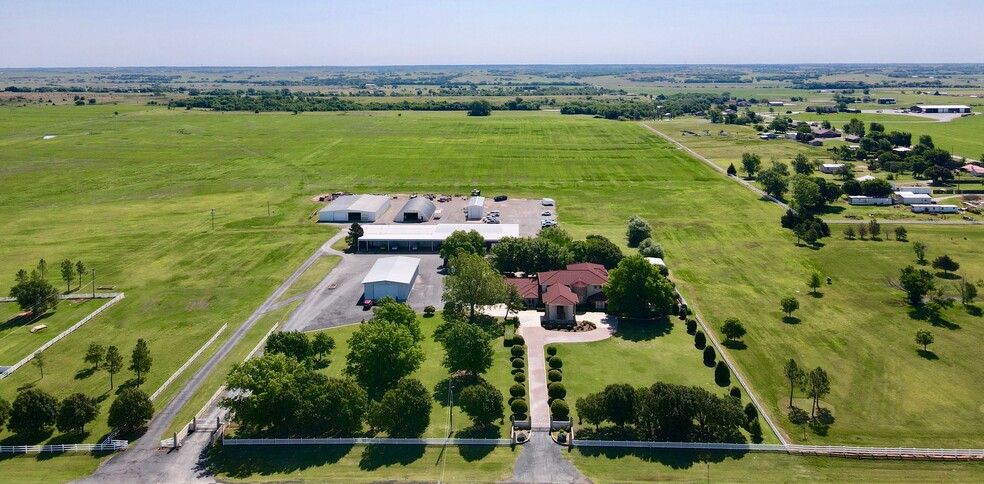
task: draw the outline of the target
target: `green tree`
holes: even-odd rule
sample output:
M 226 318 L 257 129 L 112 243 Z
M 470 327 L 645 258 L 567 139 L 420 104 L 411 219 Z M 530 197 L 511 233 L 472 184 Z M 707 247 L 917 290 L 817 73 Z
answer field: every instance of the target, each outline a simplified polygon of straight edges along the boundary
M 853 225 L 848 225 L 844 228 L 843 232 L 845 236 L 849 239 L 854 239 L 857 235 Z
M 638 249 L 641 256 L 648 257 L 664 258 L 664 250 L 662 246 L 651 237 L 646 239 L 645 239 L 640 243 Z
M 853 178 L 853 167 L 849 164 L 843 164 L 834 171 L 835 176 L 842 181 L 847 181 Z
M 557 226 L 551 227 L 543 227 L 537 234 L 537 238 L 543 239 L 556 244 L 562 247 L 567 247 L 572 243 L 573 239 L 567 231 Z
M 881 224 L 875 219 L 873 219 L 868 222 L 869 231 L 873 240 L 881 234 Z
M 47 281 L 40 277 L 37 271 L 32 271 L 31 276 L 13 286 L 10 291 L 10 297 L 15 298 L 20 308 L 24 311 L 30 311 L 35 315 L 39 315 L 56 306 L 58 301 L 58 291 Z
M 501 392 L 488 382 L 483 381 L 474 385 L 469 386 L 463 390 L 460 395 L 461 408 L 472 420 L 475 426 L 479 428 L 485 428 L 495 420 L 504 418 L 504 411 L 503 396 Z
M 575 402 L 575 407 L 579 419 L 590 424 L 594 425 L 597 431 L 599 425 L 606 419 L 606 410 L 602 393 L 594 393 L 578 399 Z
M 444 346 L 445 354 L 442 364 L 452 374 L 458 371 L 463 371 L 477 376 L 486 372 L 492 366 L 494 352 L 491 339 L 485 331 L 474 324 L 458 322 L 456 323 L 449 323 L 447 328 L 436 339 Z
M 98 402 L 94 399 L 82 393 L 74 393 L 65 398 L 60 404 L 56 421 L 56 425 L 58 430 L 65 433 L 76 431 L 84 434 L 84 426 L 88 423 L 93 421 L 98 415 L 99 411 Z
M 424 338 L 416 312 L 409 305 L 397 301 L 389 297 L 384 297 L 376 302 L 373 312 L 373 320 L 382 320 L 392 322 L 404 327 L 413 335 L 415 341 L 423 341 Z
M 760 169 L 761 165 L 761 159 L 759 155 L 747 152 L 742 153 L 742 166 L 748 177 L 750 178 Z
M 801 388 L 807 395 L 813 399 L 813 404 L 811 408 L 811 417 L 815 416 L 815 411 L 820 408 L 819 401 L 830 392 L 831 386 L 830 380 L 828 375 L 820 366 L 806 374 L 801 384 Z
M 381 320 L 371 320 L 365 324 L 362 324 L 349 340 L 350 351 L 346 357 L 345 373 L 351 376 L 367 390 L 371 399 L 376 400 L 387 390 L 391 388 L 401 379 L 416 371 L 425 359 L 425 353 L 407 328 L 392 322 Z
M 141 338 L 137 342 L 135 347 L 131 355 L 129 370 L 134 371 L 137 375 L 137 381 L 138 385 L 143 382 L 142 376 L 150 371 L 153 359 L 152 358 L 149 349 L 145 340 Z
M 913 242 L 912 247 L 917 257 L 917 262 L 921 263 L 925 263 L 925 254 L 927 247 L 925 243 L 917 241 L 918 242 Z
M 98 370 L 100 365 L 104 359 L 106 354 L 105 348 L 99 344 L 94 342 L 90 344 L 84 357 L 85 362 L 93 365 L 93 368 Z
M 907 241 L 907 231 L 905 227 L 900 225 L 900 226 L 895 227 L 894 231 L 895 237 L 897 241 Z
M 369 408 L 369 402 L 366 391 L 353 380 L 346 378 L 326 378 L 305 366 L 302 372 L 304 376 L 299 380 L 298 393 L 302 398 L 299 406 L 294 411 L 290 424 L 291 434 L 306 437 L 329 435 L 350 434 L 361 430 Z
M 793 393 L 795 388 L 800 385 L 804 378 L 804 372 L 797 364 L 794 359 L 790 359 L 784 366 L 784 375 L 790 386 L 789 407 L 793 409 Z
M 735 167 L 732 162 L 727 168 L 726 172 L 728 176 L 736 176 L 737 172 L 737 171 Z
M 332 352 L 336 345 L 334 338 L 330 336 L 325 332 L 317 332 L 315 335 L 311 343 L 313 353 L 317 354 L 319 361 L 330 358 Z
M 40 259 L 37 266 L 37 270 L 39 273 L 42 280 L 46 280 L 47 267 L 47 263 L 44 258 Z
M 932 264 L 932 268 L 944 271 L 945 274 L 959 270 L 960 265 L 947 255 L 942 255 L 933 260 Z
M 791 317 L 793 312 L 799 308 L 799 302 L 795 297 L 791 296 L 786 296 L 781 299 L 780 303 L 782 311 L 785 313 L 787 317 Z
M 606 410 L 608 420 L 615 424 L 620 428 L 624 428 L 625 424 L 634 421 L 636 416 L 635 406 L 636 400 L 635 389 L 631 386 L 627 384 L 610 384 L 604 388 L 602 399 Z
M 111 346 L 107 347 L 105 358 L 105 365 L 106 371 L 110 374 L 111 382 L 111 389 L 114 388 L 113 376 L 123 369 L 123 357 L 116 346 Z
M 35 354 L 32 360 L 32 364 L 39 369 L 41 378 L 42 380 L 44 377 L 44 369 L 46 365 L 46 357 L 43 352 L 38 352 L 40 353 Z
M 452 257 L 461 253 L 481 255 L 485 255 L 485 241 L 483 236 L 475 230 L 466 231 L 458 230 L 451 233 L 442 244 L 440 251 L 440 255 L 444 260 L 446 266 Z
M 624 258 L 609 274 L 609 282 L 603 286 L 603 290 L 609 301 L 609 307 L 612 312 L 630 317 L 640 318 L 651 314 L 666 315 L 670 313 L 674 299 L 673 285 L 660 273 L 658 268 L 643 257 L 638 255 Z
M 43 433 L 55 424 L 58 412 L 58 401 L 48 393 L 35 387 L 19 391 L 12 405 L 7 429 L 16 434 L 31 436 Z
M 651 225 L 644 219 L 637 215 L 633 215 L 628 222 L 626 234 L 629 247 L 638 247 L 641 242 L 646 239 L 651 237 L 652 229 Z
M 505 298 L 505 285 L 504 278 L 492 268 L 485 258 L 477 255 L 466 253 L 460 253 L 451 258 L 452 273 L 445 278 L 445 289 L 442 298 L 446 303 L 451 303 L 456 306 L 469 308 L 469 321 L 475 321 L 475 306 L 487 306 L 501 303 Z
M 0 428 L 2 428 L 7 422 L 10 417 L 12 410 L 11 404 L 6 400 L 0 397 Z
M 808 285 L 811 289 L 814 294 L 816 294 L 818 289 L 822 284 L 822 278 L 820 274 L 814 271 L 809 277 L 808 281 Z
M 298 331 L 288 331 L 286 332 L 276 332 L 270 335 L 265 344 L 264 352 L 272 354 L 283 354 L 298 361 L 305 362 L 314 355 L 310 339 L 306 334 Z
M 383 396 L 381 400 L 373 404 L 369 412 L 368 421 L 371 426 L 386 433 L 391 437 L 400 438 L 420 437 L 429 425 L 432 402 L 432 398 L 430 393 L 418 379 L 403 378 L 397 383 L 396 387 L 387 391 Z
M 794 175 L 791 180 L 791 192 L 794 206 L 800 210 L 811 210 L 820 205 L 823 201 L 819 187 L 815 181 L 809 177 L 802 175 Z
M 928 345 L 934 343 L 934 335 L 929 330 L 923 329 L 919 329 L 916 333 L 915 338 L 915 342 L 919 345 L 923 345 L 923 351 L 928 351 Z
M 721 328 L 721 333 L 725 335 L 727 339 L 733 341 L 741 339 L 746 333 L 746 329 L 738 318 L 727 318 Z
M 351 223 L 351 225 L 345 238 L 345 240 L 354 251 L 358 252 L 358 242 L 360 238 L 364 236 L 364 230 L 362 226 L 357 222 Z
M 86 267 L 84 263 L 80 260 L 75 263 L 75 269 L 79 277 L 79 283 L 80 289 L 83 282 L 83 278 L 86 271 Z
M 514 284 L 508 284 L 506 287 L 506 295 L 504 303 L 506 307 L 505 319 L 508 320 L 511 313 L 517 313 L 525 309 L 526 307 L 525 301 Z
M 66 292 L 71 291 L 71 284 L 74 278 L 74 266 L 70 260 L 66 259 L 61 262 L 61 273 L 63 280 L 67 283 L 67 288 Z
M 861 137 L 865 136 L 865 127 L 864 123 L 856 118 L 852 118 L 849 123 L 843 126 L 843 132 L 846 134 L 852 134 Z
M 491 103 L 484 99 L 480 99 L 471 102 L 468 106 L 468 116 L 487 116 L 491 115 L 492 107 Z
M 782 198 L 788 189 L 788 184 L 785 176 L 782 175 L 773 168 L 767 170 L 761 171 L 757 177 L 757 181 L 761 184 L 765 192 L 776 198 Z
M 587 235 L 584 241 L 575 241 L 570 244 L 570 250 L 573 262 L 589 262 L 603 265 L 607 269 L 611 269 L 617 266 L 624 256 L 620 248 L 604 236 L 598 235 Z
M 906 293 L 908 302 L 912 305 L 917 305 L 922 303 L 922 298 L 931 291 L 935 289 L 933 282 L 933 276 L 927 271 L 920 269 L 918 270 L 911 266 L 907 266 L 901 270 L 899 281 L 900 288 Z
M 962 277 L 958 284 L 958 289 L 961 296 L 961 303 L 965 305 L 972 303 L 978 294 L 977 286 L 981 282 L 975 283 L 967 281 L 966 277 Z
M 123 432 L 129 432 L 143 427 L 154 415 L 153 405 L 146 393 L 135 387 L 124 388 L 118 397 L 110 406 L 108 420 L 109 426 Z
M 792 164 L 794 172 L 798 174 L 807 175 L 811 175 L 814 170 L 814 165 L 810 162 L 805 154 L 800 153 L 792 160 Z

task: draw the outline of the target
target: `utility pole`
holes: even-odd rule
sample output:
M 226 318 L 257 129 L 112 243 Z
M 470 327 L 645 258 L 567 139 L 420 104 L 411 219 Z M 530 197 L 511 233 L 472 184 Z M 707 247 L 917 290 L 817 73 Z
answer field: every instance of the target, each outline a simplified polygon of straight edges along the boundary
M 211 209 L 211 230 L 214 231 L 214 222 L 215 210 L 213 209 Z
M 270 203 L 268 200 L 268 208 L 267 206 L 268 210 L 268 218 L 271 214 Z
M 95 282 L 96 270 L 94 269 L 93 268 L 91 272 L 92 276 L 92 298 L 95 299 L 96 289 Z

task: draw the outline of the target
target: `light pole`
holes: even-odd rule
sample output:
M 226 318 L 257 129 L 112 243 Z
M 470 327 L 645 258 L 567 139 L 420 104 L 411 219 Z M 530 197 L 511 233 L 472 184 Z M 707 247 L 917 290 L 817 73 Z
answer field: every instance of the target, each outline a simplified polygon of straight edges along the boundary
M 96 295 L 95 288 L 96 290 L 95 282 L 96 270 L 94 269 L 93 268 L 91 272 L 92 276 L 92 298 L 95 299 Z

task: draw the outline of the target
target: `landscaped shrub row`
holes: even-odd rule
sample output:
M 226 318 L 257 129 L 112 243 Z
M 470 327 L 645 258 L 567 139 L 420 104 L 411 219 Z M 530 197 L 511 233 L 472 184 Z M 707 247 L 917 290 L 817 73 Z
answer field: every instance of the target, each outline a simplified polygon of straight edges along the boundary
M 688 334 L 691 332 L 691 323 L 693 322 L 694 345 L 698 349 L 702 350 L 703 361 L 706 366 L 714 368 L 715 382 L 722 387 L 727 387 L 730 383 L 730 371 L 724 361 L 716 361 L 716 352 L 712 346 L 707 345 L 707 340 L 705 334 L 701 331 L 696 329 L 696 320 L 688 320 L 687 325 Z M 740 390 L 736 388 L 731 388 L 731 395 L 740 398 Z
M 517 334 L 510 338 L 505 337 L 507 347 L 511 346 L 510 354 L 514 384 L 510 386 L 510 408 L 512 412 L 514 420 L 523 420 L 527 419 L 529 407 L 525 399 L 526 393 L 525 356 L 526 354 L 525 341 L 522 336 Z
M 559 421 L 564 421 L 569 419 L 570 408 L 565 400 L 567 393 L 564 384 L 562 383 L 563 377 L 562 369 L 563 365 L 563 360 L 557 355 L 558 349 L 553 346 L 546 347 L 546 361 L 550 369 L 547 375 L 549 383 L 548 386 L 548 396 L 550 400 L 550 407 L 552 420 Z

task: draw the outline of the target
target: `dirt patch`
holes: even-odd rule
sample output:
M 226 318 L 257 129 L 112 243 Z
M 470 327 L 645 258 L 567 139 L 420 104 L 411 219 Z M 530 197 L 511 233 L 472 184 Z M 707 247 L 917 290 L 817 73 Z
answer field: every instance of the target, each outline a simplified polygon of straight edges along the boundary
M 200 311 L 208 309 L 210 305 L 210 298 L 202 298 L 189 301 L 186 305 L 186 311 Z

